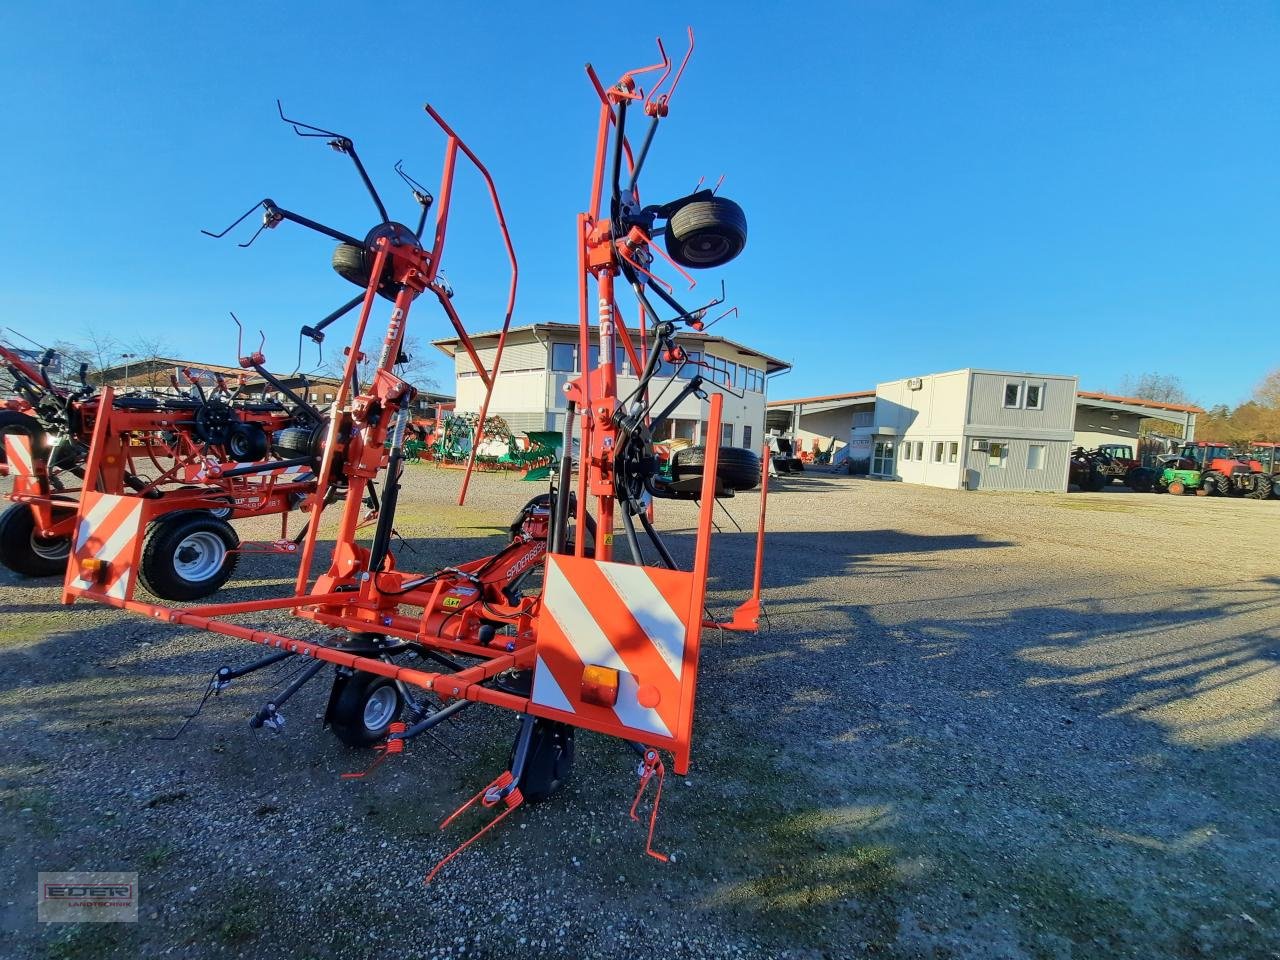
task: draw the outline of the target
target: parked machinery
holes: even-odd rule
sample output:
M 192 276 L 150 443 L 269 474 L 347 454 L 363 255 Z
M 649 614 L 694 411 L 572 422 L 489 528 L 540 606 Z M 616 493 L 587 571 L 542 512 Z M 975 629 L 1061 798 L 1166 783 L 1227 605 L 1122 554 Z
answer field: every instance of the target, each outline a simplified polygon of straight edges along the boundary
M 1240 456 L 1231 446 L 1219 443 L 1190 441 L 1176 454 L 1161 457 L 1161 472 L 1155 488 L 1156 492 L 1180 494 L 1192 491 L 1201 496 L 1247 496 L 1254 499 L 1266 499 L 1271 495 L 1273 487 L 1272 477 L 1264 472 L 1261 463 L 1246 456 Z
M 1132 456 L 1132 448 L 1126 445 L 1102 445 L 1091 450 L 1079 446 L 1071 452 L 1068 481 L 1083 491 L 1099 492 L 1110 483 L 1120 482 L 1137 492 L 1149 492 L 1155 483 L 1155 471 L 1141 466 Z
M 315 475 L 307 460 L 283 459 L 272 453 L 272 438 L 320 416 L 296 396 L 292 404 L 240 396 L 240 385 L 232 386 L 219 376 L 207 391 L 192 371 L 184 371 L 188 389 L 180 391 L 175 375 L 170 393 L 99 394 L 81 371 L 78 387 L 55 385 L 48 372 L 56 356 L 47 350 L 36 367 L 17 351 L 0 345 L 0 360 L 13 379 L 13 389 L 22 401 L 0 412 L 4 470 L 13 478 L 12 503 L 0 516 L 0 564 L 26 577 L 64 575 L 86 479 L 85 465 L 92 437 L 100 433 L 101 464 L 92 487 L 125 500 L 147 531 L 138 570 L 142 584 L 157 597 L 172 600 L 195 600 L 216 592 L 233 573 L 241 552 L 296 553 L 297 542 L 288 537 L 287 515 L 315 490 Z M 273 514 L 282 515 L 281 536 L 270 543 L 241 542 L 231 521 Z
M 377 763 L 403 751 L 407 742 L 478 702 L 509 709 L 518 716 L 518 732 L 506 767 L 457 813 L 477 803 L 496 812 L 481 834 L 523 803 L 546 799 L 564 783 L 573 766 L 575 728 L 616 735 L 635 747 L 640 783 L 631 818 L 648 784 L 658 786 L 649 818 L 649 854 L 653 831 L 667 750 L 679 774 L 688 770 L 700 641 L 704 627 L 752 631 L 759 628 L 765 497 L 762 489 L 752 594 L 726 622 L 710 620 L 705 605 L 716 494 L 768 482 L 762 464 L 759 479 L 720 469 L 720 448 L 711 446 L 678 467 L 679 479 L 665 484 L 658 475 L 651 438 L 683 396 L 704 391 L 702 375 L 681 379 L 676 399 L 664 398 L 656 382 L 660 367 L 692 364 L 674 340 L 678 325 L 698 326 L 707 307 L 688 311 L 650 273 L 655 252 L 677 265 L 711 268 L 732 260 L 746 243 L 745 218 L 737 205 L 705 189 L 661 205 L 639 205 L 638 177 L 689 55 L 661 94 L 673 66 L 660 47 L 661 63 L 627 73 L 607 89 L 587 67 L 600 104 L 590 203 L 577 218 L 581 355 L 595 327 L 600 339 L 599 360 L 571 382 L 556 485 L 520 511 L 509 547 L 492 556 L 421 574 L 401 569 L 393 541 L 405 433 L 414 389 L 395 373 L 412 307 L 421 294 L 433 294 L 454 326 L 490 393 L 515 303 L 516 262 L 492 177 L 435 109 L 425 108 L 447 137 L 433 239 L 422 242 L 432 196 L 414 184 L 422 212 L 416 230 L 390 220 L 348 137 L 295 122 L 299 134 L 320 136 L 353 160 L 382 220 L 360 240 L 263 201 L 263 230 L 288 219 L 339 240 L 333 267 L 363 288 L 346 364 L 329 419 L 289 442 L 312 457 L 318 476 L 295 589 L 288 597 L 180 609 L 133 599 L 139 525 L 119 494 L 97 490 L 95 480 L 111 452 L 103 418 L 96 424 L 85 467 L 87 489 L 76 510 L 81 529 L 64 584 L 64 602 L 86 598 L 153 618 L 269 646 L 272 654 L 251 665 L 219 670 L 209 689 L 291 656 L 310 661 L 297 679 L 253 716 L 253 726 L 280 726 L 280 707 L 328 664 L 335 667 L 326 721 L 344 743 L 378 748 Z M 491 372 L 484 370 L 452 304 L 453 292 L 440 277 L 455 165 L 461 153 L 487 183 L 512 267 L 507 309 Z M 692 569 L 681 570 L 651 522 L 651 498 L 692 494 L 699 499 Z M 324 572 L 311 577 L 326 490 L 336 477 L 348 487 Z M 377 297 L 393 301 L 371 378 L 360 384 L 354 374 Z M 268 610 L 288 610 L 324 629 L 301 639 L 233 621 Z M 614 298 L 616 278 L 622 277 L 637 298 L 644 337 L 637 348 Z M 640 382 L 621 397 L 614 366 L 615 344 L 627 352 Z M 638 153 L 626 136 L 627 119 L 638 114 L 649 121 Z M 709 396 L 708 436 L 720 437 L 722 395 Z M 378 490 L 371 536 L 362 538 L 363 502 Z M 540 594 L 522 590 L 522 577 L 536 567 L 544 574 Z M 660 69 L 662 76 L 646 96 L 635 78 Z M 341 310 L 303 334 L 316 339 Z M 621 526 L 625 561 L 615 557 L 615 531 Z M 664 232 L 665 256 L 651 241 Z M 485 424 L 488 394 L 477 421 Z
M 1262 471 L 1270 480 L 1272 497 L 1280 500 L 1280 443 L 1273 442 L 1255 441 L 1250 447 L 1248 455 L 1251 460 L 1257 461 Z

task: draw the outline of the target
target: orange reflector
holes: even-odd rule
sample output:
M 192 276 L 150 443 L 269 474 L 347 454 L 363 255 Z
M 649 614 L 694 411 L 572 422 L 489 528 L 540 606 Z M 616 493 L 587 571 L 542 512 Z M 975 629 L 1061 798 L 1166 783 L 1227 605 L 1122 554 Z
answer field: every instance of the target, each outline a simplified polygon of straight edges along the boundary
M 611 708 L 617 703 L 619 679 L 618 670 L 601 666 L 589 665 L 583 669 L 581 688 L 581 698 L 583 702 Z
M 108 566 L 106 561 L 96 558 L 87 558 L 81 560 L 79 565 L 82 578 L 94 582 L 100 581 L 105 573 Z

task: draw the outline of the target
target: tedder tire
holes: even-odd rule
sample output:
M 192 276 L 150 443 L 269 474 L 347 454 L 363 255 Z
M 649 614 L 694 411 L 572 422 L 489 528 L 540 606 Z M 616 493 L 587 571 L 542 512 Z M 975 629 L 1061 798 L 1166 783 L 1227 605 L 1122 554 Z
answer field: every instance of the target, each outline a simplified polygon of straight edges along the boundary
M 574 728 L 570 725 L 541 718 L 535 720 L 526 763 L 518 784 L 520 790 L 526 802 L 538 803 L 547 799 L 559 789 L 571 776 L 574 760 Z M 508 766 L 514 761 L 514 747 Z
M 722 446 L 719 451 L 717 471 L 719 483 L 730 490 L 751 490 L 760 483 L 761 465 L 759 456 L 753 451 L 737 447 Z M 676 452 L 672 462 L 672 475 L 674 480 L 679 481 L 702 477 L 706 454 L 705 447 L 699 446 L 682 449 Z
M 13 504 L 0 515 L 0 563 L 14 572 L 27 577 L 44 577 L 60 575 L 65 571 L 71 542 L 68 537 L 42 537 L 37 533 L 34 512 L 26 504 Z
M 183 511 L 155 522 L 148 533 L 139 570 L 140 581 L 147 590 L 159 598 L 178 601 L 189 601 L 209 596 L 221 588 L 235 570 L 238 560 L 239 539 L 233 527 L 224 520 L 213 517 L 206 511 Z
M 745 246 L 747 235 L 746 217 L 739 204 L 722 197 L 712 197 L 708 199 L 693 201 L 682 206 L 671 215 L 665 232 L 665 245 L 672 260 L 683 266 L 694 268 L 714 268 L 729 262 L 737 256 Z
M 227 452 L 234 461 L 246 463 L 255 463 L 263 460 L 267 457 L 270 447 L 270 440 L 263 428 L 255 423 L 240 423 L 232 429 L 227 442 Z
M 333 269 L 342 277 L 362 289 L 368 287 L 372 265 L 371 260 L 364 247 L 340 242 L 335 249 L 332 258 Z M 390 261 L 388 260 L 378 292 L 385 298 L 394 300 L 396 295 L 395 285 L 390 279 Z
M 349 677 L 339 676 L 334 683 L 342 685 L 335 697 L 328 713 L 329 726 L 335 736 L 344 744 L 353 748 L 368 748 L 385 740 L 391 723 L 395 722 L 402 712 L 404 701 L 396 682 L 391 678 L 360 671 Z

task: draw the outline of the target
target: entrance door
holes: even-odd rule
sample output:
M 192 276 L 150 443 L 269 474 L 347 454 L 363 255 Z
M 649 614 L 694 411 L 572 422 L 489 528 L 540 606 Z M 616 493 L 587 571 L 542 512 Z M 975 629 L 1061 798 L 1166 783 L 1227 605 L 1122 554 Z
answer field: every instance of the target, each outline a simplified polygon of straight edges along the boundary
M 895 454 L 894 443 L 890 441 L 876 441 L 874 445 L 871 469 L 871 474 L 879 476 L 894 476 L 894 458 Z

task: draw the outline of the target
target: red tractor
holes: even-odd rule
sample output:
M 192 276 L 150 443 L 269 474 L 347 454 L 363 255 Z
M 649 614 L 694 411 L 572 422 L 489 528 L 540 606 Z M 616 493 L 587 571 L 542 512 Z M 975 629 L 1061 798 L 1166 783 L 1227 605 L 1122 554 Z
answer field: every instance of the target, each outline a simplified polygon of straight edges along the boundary
M 1273 487 L 1272 477 L 1264 471 L 1259 460 L 1240 455 L 1229 445 L 1212 442 L 1186 442 L 1178 455 L 1178 463 L 1182 469 L 1199 470 L 1200 484 L 1196 492 L 1201 495 L 1247 496 L 1253 499 L 1266 499 L 1271 495 Z
M 1271 485 L 1271 495 L 1280 500 L 1280 443 L 1272 442 L 1257 441 L 1251 444 L 1249 456 L 1252 460 L 1256 460 L 1262 468 L 1262 472 L 1269 477 Z

